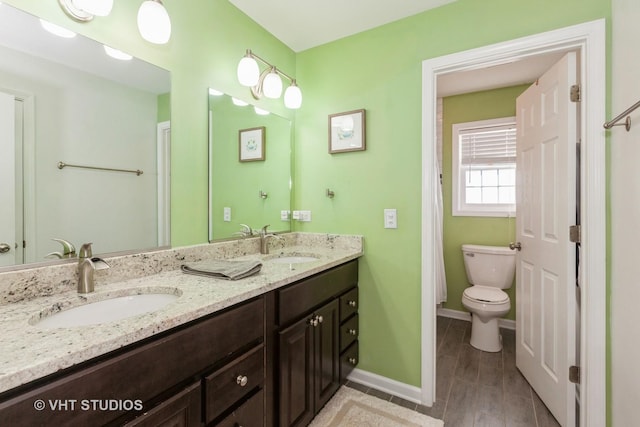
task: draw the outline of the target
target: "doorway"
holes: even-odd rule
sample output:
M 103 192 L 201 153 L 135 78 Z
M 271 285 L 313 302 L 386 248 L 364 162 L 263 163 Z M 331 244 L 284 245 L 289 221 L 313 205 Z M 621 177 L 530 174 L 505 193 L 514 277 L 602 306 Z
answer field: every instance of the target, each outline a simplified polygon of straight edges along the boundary
M 437 183 L 435 150 L 437 79 L 450 73 L 473 69 L 480 69 L 560 51 L 576 50 L 580 53 L 581 84 L 585 95 L 582 100 L 580 127 L 582 137 L 581 177 L 580 175 L 582 203 L 580 215 L 582 227 L 580 274 L 582 278 L 581 311 L 580 323 L 582 327 L 580 339 L 581 392 L 579 397 L 580 425 L 605 425 L 605 339 L 606 335 L 605 278 L 606 243 L 605 238 L 605 180 L 604 131 L 602 127 L 605 115 L 605 33 L 604 19 L 481 48 L 423 61 L 423 112 L 422 285 L 422 403 L 429 406 L 435 399 L 435 278 L 435 217 L 432 204 Z

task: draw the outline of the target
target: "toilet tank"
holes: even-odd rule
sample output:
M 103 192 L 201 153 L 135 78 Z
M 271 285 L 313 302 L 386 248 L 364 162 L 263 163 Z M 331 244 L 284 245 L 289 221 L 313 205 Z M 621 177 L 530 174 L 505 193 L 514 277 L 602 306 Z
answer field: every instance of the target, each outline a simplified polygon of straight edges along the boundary
M 469 245 L 465 243 L 462 247 L 465 268 L 468 281 L 473 285 L 479 285 L 507 289 L 511 287 L 514 278 L 515 270 L 515 259 L 516 251 L 507 247 L 495 246 Z

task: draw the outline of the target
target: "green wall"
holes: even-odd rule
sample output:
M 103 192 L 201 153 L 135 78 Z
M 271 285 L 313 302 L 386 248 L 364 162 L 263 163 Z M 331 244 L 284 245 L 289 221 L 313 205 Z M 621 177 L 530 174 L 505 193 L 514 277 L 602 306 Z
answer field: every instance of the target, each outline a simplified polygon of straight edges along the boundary
M 443 199 L 444 255 L 448 294 L 448 300 L 442 307 L 466 312 L 461 303 L 462 293 L 469 284 L 466 276 L 461 248 L 461 244 L 471 244 L 507 246 L 509 242 L 515 241 L 515 218 L 452 216 L 452 124 L 514 116 L 516 115 L 515 100 L 529 85 L 513 87 L 448 97 L 443 99 Z M 515 320 L 515 285 L 507 291 L 511 300 L 511 311 L 504 317 Z
M 426 59 L 597 19 L 610 17 L 610 0 L 529 1 L 525 0 L 459 0 L 454 3 L 365 32 L 299 53 L 296 76 L 305 96 L 303 105 L 296 115 L 294 193 L 294 208 L 312 210 L 313 222 L 294 224 L 295 230 L 306 231 L 363 234 L 365 241 L 365 252 L 360 269 L 361 303 L 360 368 L 408 384 L 420 386 L 421 258 L 421 121 L 422 99 L 421 62 Z M 327 115 L 360 108 L 367 109 L 367 151 L 329 155 L 327 151 Z M 383 229 L 383 208 L 398 208 L 398 229 Z M 331 188 L 337 194 L 332 200 L 324 196 L 325 188 Z

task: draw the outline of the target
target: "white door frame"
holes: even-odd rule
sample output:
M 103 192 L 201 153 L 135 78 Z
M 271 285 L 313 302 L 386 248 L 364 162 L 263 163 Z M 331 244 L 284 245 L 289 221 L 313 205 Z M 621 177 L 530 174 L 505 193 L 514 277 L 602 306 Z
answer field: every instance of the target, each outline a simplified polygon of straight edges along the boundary
M 421 396 L 423 405 L 432 405 L 435 399 L 436 308 L 435 303 L 435 217 L 432 212 L 436 186 L 436 81 L 438 76 L 447 73 L 491 66 L 521 58 L 561 51 L 576 50 L 580 52 L 580 76 L 582 91 L 580 132 L 581 136 L 581 207 L 582 235 L 580 273 L 581 277 L 580 360 L 581 371 L 580 402 L 580 426 L 601 426 L 606 424 L 606 205 L 605 131 L 602 126 L 605 120 L 606 44 L 605 20 L 602 19 L 423 61 L 422 198 L 422 310 L 421 333 L 422 346 L 421 363 Z
M 170 246 L 170 241 L 171 237 L 170 232 L 170 148 L 171 128 L 170 121 L 165 121 L 157 124 L 157 191 L 158 195 L 157 200 L 157 208 L 158 246 L 163 247 Z

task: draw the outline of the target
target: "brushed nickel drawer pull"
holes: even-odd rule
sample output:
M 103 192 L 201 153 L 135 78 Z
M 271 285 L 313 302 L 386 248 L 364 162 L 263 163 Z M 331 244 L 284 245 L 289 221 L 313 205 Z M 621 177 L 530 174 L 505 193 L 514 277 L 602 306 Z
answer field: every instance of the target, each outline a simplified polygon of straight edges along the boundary
M 236 383 L 241 387 L 243 387 L 247 385 L 248 381 L 248 377 L 244 375 L 238 375 L 236 379 Z
M 348 360 L 349 363 L 353 365 L 356 365 L 357 363 L 357 359 L 354 357 L 350 357 Z
M 354 300 L 350 300 L 346 303 L 350 306 L 355 308 L 357 306 L 357 302 Z
M 350 335 L 356 336 L 357 334 L 357 330 L 355 329 L 349 329 L 348 332 Z

